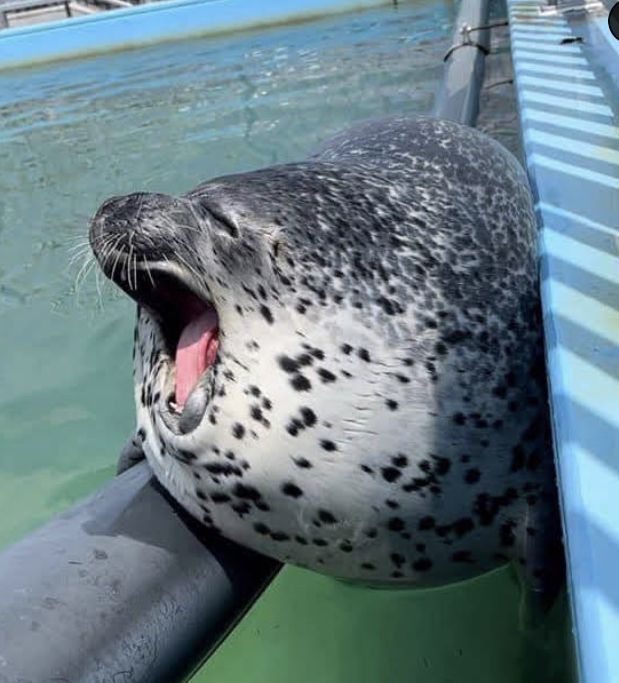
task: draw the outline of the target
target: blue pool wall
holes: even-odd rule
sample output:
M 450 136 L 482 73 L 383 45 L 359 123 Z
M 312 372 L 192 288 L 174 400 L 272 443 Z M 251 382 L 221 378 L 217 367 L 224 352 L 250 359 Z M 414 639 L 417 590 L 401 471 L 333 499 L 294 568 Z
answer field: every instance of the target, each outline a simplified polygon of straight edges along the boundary
M 4 29 L 0 33 L 0 70 L 33 64 L 143 46 L 159 42 L 299 21 L 322 16 L 390 4 L 389 0 L 271 0 L 264 2 L 241 0 L 166 0 L 137 6 L 24 27 Z

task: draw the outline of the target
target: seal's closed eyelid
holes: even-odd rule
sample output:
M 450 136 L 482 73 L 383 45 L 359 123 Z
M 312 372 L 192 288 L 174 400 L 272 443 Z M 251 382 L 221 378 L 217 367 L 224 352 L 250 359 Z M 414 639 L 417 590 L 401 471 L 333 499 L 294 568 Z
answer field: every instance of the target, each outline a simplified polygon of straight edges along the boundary
M 202 218 L 207 217 L 215 219 L 217 225 L 221 230 L 221 232 L 232 238 L 236 239 L 241 235 L 238 227 L 232 219 L 223 212 L 219 210 L 209 203 L 208 206 L 205 201 L 195 200 L 192 201 L 194 208 Z

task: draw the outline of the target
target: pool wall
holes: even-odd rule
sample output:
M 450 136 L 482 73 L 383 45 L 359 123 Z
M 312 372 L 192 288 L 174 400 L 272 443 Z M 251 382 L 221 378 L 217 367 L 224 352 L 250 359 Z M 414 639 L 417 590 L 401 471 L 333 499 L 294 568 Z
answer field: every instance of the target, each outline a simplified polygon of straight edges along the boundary
M 610 35 L 607 15 L 599 16 L 600 12 L 572 17 L 549 6 L 543 13 L 538 0 L 508 0 L 512 51 L 525 151 L 541 230 L 542 298 L 556 458 L 563 516 L 577 659 L 581 683 L 617 683 L 619 679 L 619 584 L 619 362 L 619 131 L 613 106 L 617 101 L 617 89 L 605 72 L 617 79 L 619 44 Z
M 302 21 L 321 16 L 389 4 L 391 0 L 273 0 L 267 3 L 249 2 L 245 0 L 167 0 L 138 6 L 29 26 L 2 30 L 0 34 L 0 70 L 20 66 L 142 46 L 159 42 L 228 32 L 276 24 Z

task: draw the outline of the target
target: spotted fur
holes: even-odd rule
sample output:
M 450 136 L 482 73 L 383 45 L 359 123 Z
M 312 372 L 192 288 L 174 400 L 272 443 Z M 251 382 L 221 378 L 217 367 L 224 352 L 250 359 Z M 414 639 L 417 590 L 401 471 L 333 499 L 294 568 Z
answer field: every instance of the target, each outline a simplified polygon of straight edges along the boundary
M 146 457 L 159 480 L 186 509 L 215 531 L 264 554 L 342 578 L 403 585 L 431 585 L 462 579 L 514 560 L 537 586 L 556 577 L 560 549 L 547 413 L 539 305 L 535 223 L 526 176 L 516 160 L 502 146 L 473 129 L 429 118 L 400 117 L 364 124 L 335 137 L 306 161 L 207 181 L 182 198 L 140 194 L 112 200 L 103 205 L 90 229 L 94 247 L 102 234 L 117 234 L 151 262 L 189 273 L 215 303 L 220 319 L 220 351 L 214 367 L 202 378 L 201 389 L 209 399 L 203 418 L 187 435 L 173 432 L 162 417 L 174 372 L 156 318 L 141 307 L 136 332 L 135 379 L 138 431 Z

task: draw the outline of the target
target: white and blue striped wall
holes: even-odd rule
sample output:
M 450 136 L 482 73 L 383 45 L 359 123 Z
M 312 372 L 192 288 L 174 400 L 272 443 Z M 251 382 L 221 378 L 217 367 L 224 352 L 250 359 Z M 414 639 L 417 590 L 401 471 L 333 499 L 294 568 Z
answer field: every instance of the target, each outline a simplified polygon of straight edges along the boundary
M 604 74 L 619 69 L 619 53 L 607 25 L 607 14 L 601 7 L 587 19 L 571 20 L 536 1 L 508 0 L 513 59 L 526 161 L 541 229 L 542 293 L 555 447 L 562 505 L 577 658 L 581 683 L 619 683 L 619 128 L 617 120 L 619 93 Z M 606 59 L 598 43 L 617 58 Z M 568 40 L 578 36 L 585 37 L 582 43 Z

